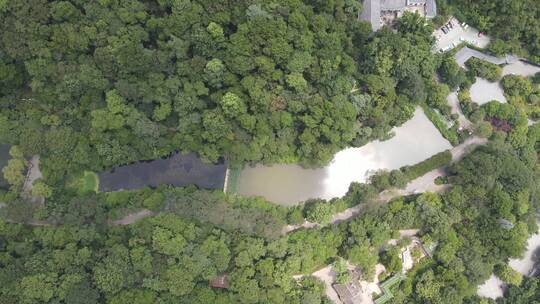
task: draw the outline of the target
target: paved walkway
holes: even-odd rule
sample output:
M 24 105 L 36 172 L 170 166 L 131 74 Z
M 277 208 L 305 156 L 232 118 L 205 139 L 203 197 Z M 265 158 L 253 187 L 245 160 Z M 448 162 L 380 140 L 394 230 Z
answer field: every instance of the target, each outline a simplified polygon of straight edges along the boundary
M 503 69 L 502 75 L 504 76 L 509 75 L 520 75 L 526 77 L 532 76 L 539 72 L 540 72 L 540 66 L 535 65 L 527 63 L 521 60 L 515 62 L 505 66 Z
M 337 278 L 337 274 L 333 270 L 331 264 L 311 274 L 324 282 L 325 288 L 325 292 L 326 296 L 330 299 L 332 303 L 337 304 L 341 304 L 343 303 L 340 299 L 338 295 L 332 285 L 333 285 Z
M 472 124 L 471 123 L 465 116 L 462 111 L 460 105 L 458 97 L 458 92 L 456 91 L 448 95 L 447 98 L 448 103 L 451 108 L 451 113 L 453 114 L 457 114 L 458 118 L 459 126 L 464 129 L 469 129 Z
M 494 64 L 499 65 L 506 64 L 510 64 L 520 60 L 516 57 L 511 55 L 507 55 L 504 57 L 500 57 L 500 58 L 485 54 L 485 53 L 472 49 L 468 47 L 464 47 L 458 51 L 455 55 L 455 59 L 459 66 L 465 67 L 465 62 L 471 58 L 471 57 L 475 57 Z

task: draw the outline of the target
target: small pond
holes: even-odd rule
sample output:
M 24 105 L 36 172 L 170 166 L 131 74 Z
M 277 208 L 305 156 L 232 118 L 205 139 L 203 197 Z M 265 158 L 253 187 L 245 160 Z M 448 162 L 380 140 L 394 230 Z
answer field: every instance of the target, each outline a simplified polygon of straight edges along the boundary
M 318 198 L 329 199 L 343 196 L 347 192 L 351 182 L 365 182 L 371 171 L 382 169 L 396 169 L 406 165 L 412 165 L 428 158 L 435 154 L 451 148 L 450 143 L 443 137 L 426 116 L 422 110 L 418 108 L 415 112 L 413 118 L 401 126 L 394 129 L 395 136 L 387 141 L 375 141 L 359 148 L 348 148 L 337 153 L 331 163 L 325 167 L 317 169 L 306 169 L 296 164 L 248 167 L 242 170 L 239 181 L 238 193 L 247 196 L 262 196 L 273 202 L 285 205 L 294 205 L 311 198 Z
M 176 153 L 167 158 L 149 161 L 143 161 L 129 165 L 118 167 L 109 172 L 103 172 L 99 174 L 100 183 L 99 188 L 100 191 L 109 191 L 137 189 L 147 186 L 151 186 L 155 187 L 164 184 L 179 186 L 195 185 L 201 188 L 210 189 L 222 189 L 227 168 L 224 163 L 215 165 L 203 163 L 195 153 L 184 154 Z
M 477 77 L 475 82 L 470 89 L 470 94 L 472 101 L 480 105 L 487 103 L 493 100 L 496 100 L 502 103 L 506 103 L 507 102 L 502 88 L 498 82 L 491 82 L 485 79 Z
M 0 168 L 1 169 L 7 165 L 8 161 L 11 157 L 10 158 L 9 152 L 10 146 L 5 144 L 0 144 Z M 8 185 L 3 176 L 3 174 L 0 170 L 0 187 L 4 187 L 8 186 Z

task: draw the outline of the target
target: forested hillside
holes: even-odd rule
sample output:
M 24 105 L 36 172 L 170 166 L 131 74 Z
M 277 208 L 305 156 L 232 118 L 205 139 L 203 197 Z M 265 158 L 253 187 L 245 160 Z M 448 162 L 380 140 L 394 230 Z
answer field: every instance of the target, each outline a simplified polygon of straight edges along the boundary
M 168 1 L 114 1 L 59 1 L 31 0 L 27 1 L 4 1 L 0 13 L 0 105 L 0 141 L 20 145 L 25 155 L 41 154 L 44 173 L 50 183 L 59 182 L 67 172 L 84 168 L 98 170 L 142 159 L 152 159 L 166 155 L 175 150 L 194 151 L 212 163 L 226 156 L 234 163 L 255 162 L 301 162 L 308 165 L 319 165 L 329 160 L 335 152 L 349 145 L 361 145 L 371 139 L 385 136 L 392 126 L 401 124 L 411 116 L 414 102 L 426 100 L 425 86 L 432 87 L 436 60 L 429 51 L 432 40 L 429 27 L 413 16 L 401 25 L 398 34 L 385 29 L 371 39 L 369 25 L 357 20 L 358 1 Z
M 481 106 L 463 102 L 463 112 L 472 123 L 471 134 L 450 128 L 444 119 L 453 120 L 447 100 L 449 89 L 467 88 L 476 76 L 500 80 L 502 68 L 472 60 L 467 73 L 456 64 L 453 56 L 433 54 L 433 25 L 418 15 L 406 13 L 391 26 L 372 34 L 370 25 L 357 19 L 362 6 L 355 0 L 0 0 L 0 144 L 9 144 L 11 158 L 3 173 L 12 187 L 0 190 L 0 303 L 133 304 L 178 303 L 199 304 L 328 304 L 323 283 L 310 274 L 345 258 L 359 269 L 363 280 L 373 280 L 377 262 L 387 267 L 380 280 L 401 273 L 401 245 L 412 240 L 400 237 L 399 230 L 416 230 L 416 240 L 435 250 L 414 265 L 400 284 L 394 285 L 392 303 L 435 304 L 492 303 L 476 296 L 476 288 L 494 272 L 510 286 L 502 303 L 531 303 L 539 295 L 537 278 L 524 279 L 507 265 L 509 258 L 521 256 L 529 235 L 537 230 L 540 124 L 528 126 L 528 118 L 538 118 L 535 90 L 540 76 L 528 79 L 510 75 L 501 80 L 510 103 L 491 102 Z M 99 192 L 97 172 L 140 160 L 158 159 L 177 151 L 193 151 L 206 162 L 229 161 L 228 165 L 296 163 L 312 168 L 327 163 L 338 150 L 391 136 L 390 129 L 410 119 L 416 106 L 422 106 L 446 138 L 456 143 L 470 135 L 484 145 L 458 159 L 448 150 L 418 164 L 372 175 L 369 184 L 352 183 L 346 196 L 329 200 L 315 199 L 291 208 L 229 193 L 166 185 L 129 191 Z M 491 46 L 495 52 L 526 50 L 532 60 L 540 61 L 537 0 L 489 1 L 453 0 L 448 7 L 440 0 L 441 8 L 460 7 L 471 22 L 499 39 Z M 383 201 L 381 192 L 397 189 L 435 169 L 444 170 L 439 193 L 422 193 Z M 24 186 L 30 158 L 38 160 L 43 176 Z M 345 222 L 331 221 L 334 214 L 359 206 Z M 224 274 L 228 283 L 215 289 L 209 282 Z

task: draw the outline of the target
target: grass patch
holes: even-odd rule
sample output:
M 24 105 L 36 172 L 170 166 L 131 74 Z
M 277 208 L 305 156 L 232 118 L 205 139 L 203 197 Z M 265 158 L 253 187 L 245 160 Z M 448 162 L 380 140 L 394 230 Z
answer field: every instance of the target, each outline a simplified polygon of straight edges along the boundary
M 83 175 L 81 179 L 81 191 L 84 192 L 88 192 L 92 191 L 97 193 L 98 192 L 99 184 L 99 179 L 98 175 L 94 172 L 90 171 L 84 171 Z
M 97 193 L 99 188 L 99 179 L 98 175 L 94 172 L 90 171 L 84 171 L 84 172 L 74 175 L 70 178 L 68 183 L 68 187 L 75 189 L 78 193 L 83 194 L 89 192 L 93 192 Z
M 238 168 L 229 168 L 229 175 L 227 183 L 227 193 L 237 193 L 238 191 L 239 184 L 241 172 L 242 168 L 236 167 Z

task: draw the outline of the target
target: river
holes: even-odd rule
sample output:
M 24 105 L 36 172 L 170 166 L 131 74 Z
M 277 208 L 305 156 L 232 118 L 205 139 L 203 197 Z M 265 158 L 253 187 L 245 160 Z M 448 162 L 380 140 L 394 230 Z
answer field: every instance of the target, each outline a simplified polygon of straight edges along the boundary
M 371 171 L 382 169 L 390 170 L 417 163 L 426 159 L 435 154 L 451 148 L 450 144 L 438 131 L 420 108 L 415 111 L 413 118 L 394 130 L 395 136 L 386 141 L 373 141 L 360 148 L 348 148 L 337 153 L 332 161 L 325 167 L 317 169 L 306 169 L 296 164 L 267 166 L 259 165 L 242 170 L 239 182 L 238 193 L 247 196 L 261 196 L 273 202 L 290 206 L 312 198 L 318 198 L 329 199 L 343 196 L 347 192 L 351 182 L 365 182 Z

